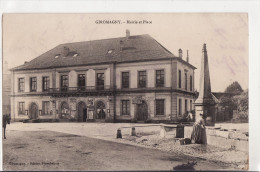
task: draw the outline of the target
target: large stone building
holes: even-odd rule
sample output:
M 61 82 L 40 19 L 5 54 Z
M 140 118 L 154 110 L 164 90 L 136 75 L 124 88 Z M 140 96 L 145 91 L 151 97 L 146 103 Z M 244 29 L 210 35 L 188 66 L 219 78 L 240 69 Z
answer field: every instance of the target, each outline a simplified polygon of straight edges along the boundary
M 12 119 L 16 120 L 29 119 L 51 119 L 83 121 L 104 121 L 119 122 L 127 121 L 131 122 L 138 121 L 176 121 L 182 118 L 185 112 L 194 109 L 193 104 L 195 100 L 194 85 L 194 73 L 195 67 L 189 63 L 188 58 L 184 61 L 181 48 L 178 57 L 174 55 L 149 35 L 144 35 L 130 36 L 130 32 L 127 29 L 125 37 L 82 42 L 62 44 L 50 50 L 29 62 L 12 69 L 12 84 L 11 111 Z

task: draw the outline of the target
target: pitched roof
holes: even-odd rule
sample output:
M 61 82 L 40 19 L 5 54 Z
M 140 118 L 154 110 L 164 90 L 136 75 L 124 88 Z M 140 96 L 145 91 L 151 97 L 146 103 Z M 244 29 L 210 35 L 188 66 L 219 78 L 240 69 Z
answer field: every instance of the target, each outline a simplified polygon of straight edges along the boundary
M 127 39 L 124 37 L 108 39 L 90 41 L 70 43 L 61 44 L 43 54 L 32 60 L 20 66 L 16 67 L 10 70 L 26 70 L 39 69 L 54 68 L 72 66 L 89 65 L 93 64 L 106 63 L 110 63 L 115 62 L 119 63 L 135 61 L 156 60 L 167 58 L 173 58 L 177 56 L 175 56 L 154 39 L 150 35 L 143 35 L 131 36 Z M 180 60 L 194 68 L 195 67 L 180 59 Z

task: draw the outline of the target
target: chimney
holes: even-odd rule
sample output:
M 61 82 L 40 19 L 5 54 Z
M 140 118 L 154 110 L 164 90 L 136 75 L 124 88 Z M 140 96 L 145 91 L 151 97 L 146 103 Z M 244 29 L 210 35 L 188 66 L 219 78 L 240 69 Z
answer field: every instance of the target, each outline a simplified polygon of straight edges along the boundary
M 130 36 L 130 32 L 127 28 L 126 30 L 126 38 L 128 39 Z
M 188 49 L 187 51 L 187 58 L 186 60 L 189 64 L 189 58 Z
M 68 56 L 68 55 L 70 51 L 68 47 L 64 46 L 63 49 L 63 53 L 62 53 L 64 57 Z
M 124 46 L 124 44 L 122 40 L 120 40 L 120 51 L 122 51 Z
M 182 60 L 182 49 L 179 49 L 179 56 Z

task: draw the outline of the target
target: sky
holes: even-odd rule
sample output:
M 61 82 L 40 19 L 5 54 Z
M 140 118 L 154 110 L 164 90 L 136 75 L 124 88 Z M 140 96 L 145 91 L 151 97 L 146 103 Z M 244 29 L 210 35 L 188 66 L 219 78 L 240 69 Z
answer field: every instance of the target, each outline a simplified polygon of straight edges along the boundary
M 130 30 L 130 35 L 148 34 L 178 57 L 178 49 L 181 48 L 184 53 L 184 59 L 186 59 L 186 51 L 189 50 L 189 55 L 190 63 L 196 67 L 195 74 L 195 89 L 199 90 L 199 81 L 202 53 L 202 47 L 205 42 L 207 46 L 212 92 L 223 92 L 228 85 L 235 81 L 239 82 L 243 89 L 248 89 L 249 72 L 248 69 L 248 17 L 246 13 L 172 13 L 144 14 L 140 13 L 132 14 L 125 14 L 120 14 L 4 14 L 3 19 L 3 62 L 8 62 L 8 68 L 13 68 L 33 59 L 58 45 L 64 43 L 85 41 L 120 37 L 124 37 L 126 29 Z M 96 20 L 119 20 L 126 23 L 116 24 L 96 24 Z M 152 22 L 148 24 L 127 24 L 127 20 L 136 21 L 141 21 L 145 20 Z M 7 65 L 2 67 L 6 69 Z

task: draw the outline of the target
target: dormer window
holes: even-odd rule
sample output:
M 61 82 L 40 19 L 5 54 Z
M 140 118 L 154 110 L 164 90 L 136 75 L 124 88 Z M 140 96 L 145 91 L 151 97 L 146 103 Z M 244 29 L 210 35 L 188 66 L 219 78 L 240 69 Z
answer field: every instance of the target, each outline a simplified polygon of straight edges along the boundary
M 110 51 L 109 49 L 107 53 L 110 54 L 113 52 L 113 49 L 110 49 Z
M 75 57 L 76 57 L 80 54 L 76 53 L 72 56 Z
M 56 54 L 55 57 L 55 58 L 59 58 L 60 54 Z

